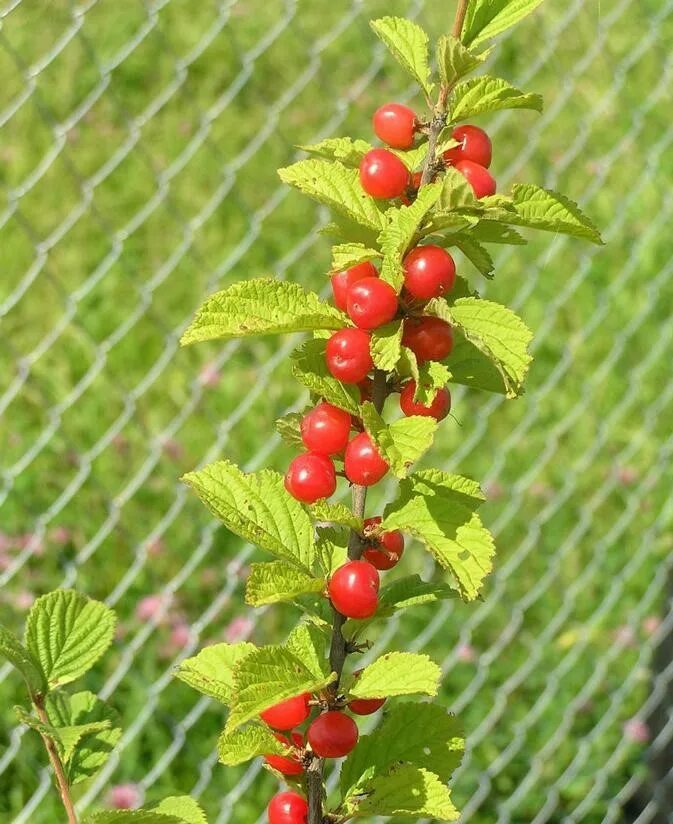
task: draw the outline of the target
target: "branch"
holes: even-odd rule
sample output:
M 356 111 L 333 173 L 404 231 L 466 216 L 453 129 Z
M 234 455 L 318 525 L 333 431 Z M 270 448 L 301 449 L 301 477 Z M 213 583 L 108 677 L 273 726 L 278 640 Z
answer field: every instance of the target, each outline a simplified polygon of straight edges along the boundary
M 79 824 L 75 811 L 74 803 L 70 794 L 70 788 L 67 781 L 63 764 L 56 748 L 54 741 L 46 735 L 41 734 L 46 749 L 55 774 L 58 787 L 63 805 L 67 815 L 69 824 Z M 46 713 L 42 697 L 35 696 L 33 701 L 38 717 L 43 724 L 49 725 L 50 722 Z
M 337 677 L 330 688 L 333 697 L 336 697 L 338 690 L 347 654 L 347 646 L 342 629 L 347 618 L 334 609 L 333 628 L 330 652 L 330 667 Z M 307 788 L 309 808 L 308 824 L 322 824 L 323 820 L 322 800 L 323 792 L 322 767 L 321 759 L 314 757 L 307 770 Z M 375 370 L 372 395 L 373 404 L 380 415 L 388 393 L 386 374 L 383 370 Z M 364 486 L 354 485 L 352 489 L 352 503 L 353 513 L 359 518 L 363 518 L 365 513 L 367 490 Z M 364 547 L 362 539 L 357 531 L 351 529 L 348 547 L 348 557 L 352 560 L 357 560 L 361 557 Z
M 439 136 L 446 124 L 447 116 L 447 103 L 451 88 L 448 84 L 441 84 L 437 103 L 434 109 L 429 131 L 428 144 L 428 151 L 423 169 L 420 185 L 425 185 L 432 180 L 437 161 L 436 148 Z M 452 29 L 452 36 L 459 39 L 461 36 L 470 0 L 459 0 Z
M 436 152 L 438 137 L 446 124 L 447 116 L 447 103 L 451 88 L 444 83 L 440 89 L 430 126 L 428 142 L 428 151 L 421 178 L 421 186 L 427 184 L 432 178 L 437 161 Z M 337 676 L 330 688 L 333 698 L 337 695 L 346 657 L 348 653 L 346 640 L 343 634 L 343 627 L 346 620 L 344 616 L 334 609 L 332 637 L 330 651 L 330 668 Z M 323 824 L 323 780 L 321 759 L 314 757 L 307 770 L 307 785 L 309 809 L 308 824 Z M 372 400 L 379 415 L 389 392 L 385 371 L 375 370 Z M 367 493 L 366 487 L 355 485 L 352 490 L 352 499 L 353 513 L 359 518 L 364 518 Z M 461 35 L 470 0 L 459 0 L 451 34 L 458 39 Z M 361 557 L 364 547 L 362 538 L 355 530 L 351 530 L 348 548 L 348 558 L 356 561 Z

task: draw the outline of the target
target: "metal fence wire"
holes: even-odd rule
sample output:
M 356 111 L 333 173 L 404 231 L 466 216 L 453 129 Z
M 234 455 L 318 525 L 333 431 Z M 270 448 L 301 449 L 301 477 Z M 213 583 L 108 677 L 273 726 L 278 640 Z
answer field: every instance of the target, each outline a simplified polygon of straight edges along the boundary
M 127 784 L 151 800 L 177 790 L 200 798 L 212 822 L 260 822 L 274 783 L 257 762 L 240 771 L 218 767 L 213 749 L 223 714 L 171 677 L 175 664 L 209 641 L 253 637 L 259 644 L 279 639 L 295 619 L 289 607 L 250 612 L 242 604 L 242 579 L 254 550 L 217 526 L 177 480 L 181 472 L 225 454 L 250 469 L 286 466 L 290 453 L 272 433 L 272 419 L 305 403 L 303 391 L 290 379 L 288 358 L 297 338 L 178 349 L 179 334 L 206 293 L 238 280 L 268 272 L 325 291 L 329 247 L 318 231 L 327 216 L 281 185 L 274 171 L 297 155 L 293 146 L 337 134 L 370 137 L 370 112 L 389 99 L 413 99 L 414 91 L 371 36 L 367 20 L 390 12 L 416 18 L 435 36 L 447 29 L 451 3 L 311 0 L 12 0 L 0 8 L 0 171 L 4 193 L 0 223 L 0 618 L 18 629 L 34 596 L 63 584 L 108 601 L 120 614 L 117 643 L 86 684 L 121 709 L 125 732 L 104 770 L 79 793 L 80 810 L 111 803 L 110 787 Z M 490 119 L 499 188 L 528 179 L 575 197 L 602 228 L 608 246 L 595 249 L 551 235 L 498 253 L 496 280 L 479 291 L 514 306 L 535 332 L 535 361 L 527 394 L 517 403 L 458 389 L 430 462 L 483 480 L 489 500 L 483 515 L 496 537 L 500 554 L 481 603 L 444 605 L 387 622 L 369 656 L 391 647 L 424 650 L 443 663 L 445 700 L 465 721 L 469 750 L 452 784 L 465 821 L 486 823 L 673 822 L 673 528 L 672 479 L 673 353 L 671 239 L 673 163 L 670 87 L 673 81 L 673 3 L 666 0 L 547 1 L 532 18 L 502 39 L 488 69 L 546 97 L 545 114 L 503 113 Z M 6 666 L 0 670 L 0 820 L 18 824 L 60 821 L 37 742 L 12 719 L 20 688 Z M 432 564 L 410 547 L 404 563 L 432 575 Z

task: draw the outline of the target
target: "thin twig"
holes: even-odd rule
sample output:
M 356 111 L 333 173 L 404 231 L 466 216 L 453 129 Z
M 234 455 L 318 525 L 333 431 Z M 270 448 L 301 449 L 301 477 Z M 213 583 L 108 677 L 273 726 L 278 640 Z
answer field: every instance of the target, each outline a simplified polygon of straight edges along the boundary
M 78 820 L 76 814 L 74 804 L 70 792 L 70 788 L 66 778 L 64 767 L 53 740 L 46 735 L 41 733 L 42 738 L 55 774 L 58 787 L 63 805 L 67 815 L 69 824 L 78 824 Z M 38 717 L 43 724 L 49 725 L 50 722 L 45 709 L 42 697 L 35 697 L 33 701 Z

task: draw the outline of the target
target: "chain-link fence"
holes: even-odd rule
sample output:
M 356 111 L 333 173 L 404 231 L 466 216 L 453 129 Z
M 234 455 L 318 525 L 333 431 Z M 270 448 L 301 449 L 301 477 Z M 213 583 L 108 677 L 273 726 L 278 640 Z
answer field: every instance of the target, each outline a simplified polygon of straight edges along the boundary
M 306 401 L 289 376 L 288 356 L 297 339 L 178 349 L 178 336 L 203 296 L 228 283 L 268 271 L 324 290 L 329 247 L 317 232 L 326 216 L 280 185 L 274 170 L 294 157 L 294 145 L 337 133 L 370 137 L 369 115 L 383 101 L 408 98 L 413 91 L 375 43 L 366 20 L 385 13 L 407 14 L 436 34 L 448 28 L 451 3 L 237 0 L 13 0 L 0 8 L 0 165 L 5 195 L 0 228 L 3 267 L 0 289 L 0 614 L 18 628 L 34 595 L 65 584 L 107 600 L 121 614 L 117 645 L 88 684 L 122 710 L 125 732 L 108 765 L 80 794 L 81 809 L 109 802 L 109 787 L 127 782 L 150 799 L 178 789 L 200 798 L 213 822 L 259 822 L 274 781 L 256 764 L 238 771 L 218 767 L 213 751 L 222 713 L 172 678 L 174 664 L 208 641 L 251 637 L 261 643 L 279 639 L 294 617 L 283 607 L 252 612 L 242 607 L 241 582 L 253 550 L 216 526 L 177 480 L 182 471 L 225 454 L 248 468 L 286 466 L 288 453 L 271 432 L 272 419 Z M 588 250 L 574 241 L 549 236 L 498 254 L 497 281 L 477 287 L 516 308 L 536 332 L 534 365 L 527 395 L 516 403 L 460 390 L 431 461 L 484 480 L 490 502 L 483 513 L 500 546 L 497 569 L 477 605 L 449 604 L 387 623 L 370 655 L 390 646 L 429 651 L 445 670 L 444 697 L 465 720 L 469 751 L 453 785 L 466 822 L 673 822 L 673 664 L 671 455 L 673 451 L 672 306 L 673 129 L 669 117 L 673 62 L 673 1 L 549 2 L 502 42 L 489 67 L 519 86 L 545 94 L 545 114 L 504 113 L 489 121 L 501 191 L 514 179 L 534 181 L 575 195 L 604 231 L 608 247 Z M 0 714 L 0 821 L 41 823 L 59 820 L 37 742 L 3 709 Z M 4 708 L 20 700 L 19 686 L 3 667 L 0 688 Z M 409 549 L 408 568 L 429 563 Z

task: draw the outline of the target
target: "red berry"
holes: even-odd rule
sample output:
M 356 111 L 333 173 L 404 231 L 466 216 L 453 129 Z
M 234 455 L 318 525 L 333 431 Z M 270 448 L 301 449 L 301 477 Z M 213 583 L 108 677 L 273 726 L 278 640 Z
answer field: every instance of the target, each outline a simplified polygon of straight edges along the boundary
M 303 774 L 303 766 L 298 755 L 292 754 L 287 756 L 273 755 L 266 755 L 265 760 L 271 767 L 285 775 L 293 776 Z M 293 747 L 301 750 L 304 746 L 304 740 L 302 735 L 294 731 L 291 735 Z M 276 739 L 286 745 L 290 745 L 290 741 L 284 736 L 279 733 L 274 733 Z
M 304 722 L 310 713 L 309 701 L 312 696 L 308 693 L 303 693 L 278 703 L 262 712 L 260 716 L 265 723 L 274 728 L 280 730 L 290 730 Z
M 378 604 L 378 593 L 380 582 L 377 570 L 369 562 L 362 560 L 354 560 L 346 563 L 336 570 L 329 581 L 328 590 L 329 597 L 335 609 L 342 614 L 350 618 L 363 619 L 371 617 L 376 611 Z
M 370 338 L 366 331 L 359 329 L 347 328 L 335 332 L 328 341 L 326 347 L 326 361 L 329 372 L 342 383 L 357 384 L 365 380 L 373 367 L 373 363 L 370 353 Z
M 342 452 L 348 443 L 351 427 L 351 416 L 348 412 L 323 401 L 303 417 L 301 424 L 301 434 L 303 442 L 308 450 L 321 454 L 330 455 Z
M 373 149 L 366 153 L 360 164 L 360 181 L 365 192 L 375 198 L 386 199 L 401 197 L 409 182 L 409 173 L 403 162 L 391 152 L 385 149 Z
M 454 165 L 463 160 L 469 160 L 486 168 L 490 166 L 492 158 L 492 146 L 490 138 L 484 130 L 472 125 L 463 125 L 455 128 L 452 133 L 453 138 L 461 144 L 444 152 L 443 157 L 448 164 Z
M 349 702 L 349 708 L 351 712 L 357 715 L 364 716 L 372 714 L 380 709 L 385 704 L 386 698 L 381 699 L 356 699 Z
M 312 503 L 319 499 L 330 497 L 336 491 L 336 475 L 334 466 L 330 458 L 323 454 L 315 452 L 307 452 L 296 457 L 291 463 L 285 476 L 284 483 L 286 490 L 296 499 L 305 503 Z
M 389 469 L 388 463 L 382 458 L 366 432 L 362 432 L 354 437 L 349 443 L 345 450 L 344 467 L 346 476 L 352 483 L 364 486 L 370 486 L 375 484 L 383 478 Z
M 455 164 L 455 168 L 463 175 L 470 184 L 475 195 L 478 199 L 495 194 L 496 190 L 496 182 L 487 169 L 480 165 L 469 160 L 461 160 Z
M 437 392 L 433 401 L 427 406 L 414 401 L 414 394 L 416 390 L 416 383 L 412 380 L 405 384 L 400 395 L 400 407 L 405 416 L 410 416 L 415 415 L 432 417 L 439 421 L 443 420 L 448 414 L 451 408 L 451 399 L 449 391 L 444 388 L 440 388 Z
M 368 547 L 363 554 L 363 558 L 373 565 L 377 570 L 387 570 L 393 568 L 399 561 L 404 551 L 404 537 L 398 529 L 384 533 L 376 538 L 367 539 Z M 376 526 L 381 523 L 381 517 L 375 517 L 364 520 L 364 528 Z
M 347 296 L 347 311 L 350 318 L 360 328 L 371 330 L 387 323 L 395 317 L 398 307 L 398 299 L 394 288 L 388 283 L 378 278 L 368 277 L 357 282 L 348 289 Z
M 402 202 L 405 206 L 409 206 L 415 199 L 418 193 L 418 189 L 420 188 L 422 177 L 422 172 L 418 171 L 412 174 L 406 191 L 401 197 Z
M 410 318 L 405 321 L 402 343 L 414 352 L 419 363 L 430 361 L 440 361 L 446 358 L 452 350 L 453 344 L 453 336 L 451 327 L 447 322 L 432 316 L 425 316 L 420 318 Z
M 428 300 L 442 295 L 450 291 L 453 287 L 456 275 L 456 266 L 450 254 L 440 247 L 435 245 L 427 245 L 417 247 L 404 257 L 404 285 L 411 296 L 420 300 Z
M 278 794 L 272 798 L 267 808 L 269 824 L 307 824 L 308 818 L 308 805 L 306 800 L 296 792 L 287 791 Z
M 374 131 L 378 138 L 393 148 L 402 149 L 409 149 L 413 145 L 416 122 L 416 115 L 414 111 L 405 105 L 394 103 L 390 103 L 378 108 L 373 117 L 373 125 Z
M 367 261 L 335 274 L 331 278 L 331 283 L 333 291 L 335 305 L 344 312 L 347 310 L 346 297 L 348 289 L 352 284 L 366 277 L 377 277 L 378 273 L 377 269 L 371 262 Z
M 353 750 L 357 743 L 359 735 L 358 727 L 351 717 L 339 711 L 328 711 L 317 717 L 312 723 L 308 730 L 307 736 L 309 745 L 315 754 L 323 758 L 338 758 L 346 756 Z

